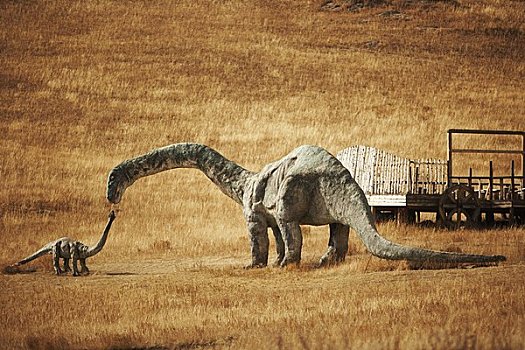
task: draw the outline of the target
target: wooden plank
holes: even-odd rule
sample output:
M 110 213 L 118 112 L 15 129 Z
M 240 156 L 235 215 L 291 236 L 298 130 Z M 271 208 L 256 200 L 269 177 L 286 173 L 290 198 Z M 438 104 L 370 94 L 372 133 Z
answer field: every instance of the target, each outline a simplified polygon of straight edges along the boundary
M 370 206 L 375 207 L 406 207 L 406 195 L 366 195 L 367 199 Z
M 450 129 L 449 128 L 448 133 L 465 134 L 482 134 L 503 135 L 518 135 L 525 136 L 525 131 L 518 131 L 496 130 L 490 130 L 468 129 Z
M 351 162 L 352 176 L 355 176 L 356 172 L 357 162 L 356 163 L 357 157 L 358 148 L 356 147 L 355 146 L 352 150 L 351 155 Z
M 407 207 L 413 209 L 419 209 L 433 211 L 437 211 L 439 206 L 439 202 L 442 195 L 435 194 L 431 194 L 427 195 L 417 194 L 419 195 L 407 195 L 406 198 Z
M 407 159 L 405 159 L 403 167 L 404 169 L 404 173 L 403 177 L 405 182 L 404 181 L 404 186 L 402 190 L 403 193 L 409 193 L 410 191 L 410 161 Z
M 508 209 L 513 207 L 513 205 L 512 201 L 500 200 L 494 200 L 490 202 L 485 202 L 480 205 L 484 209 Z
M 466 149 L 460 148 L 462 149 L 451 149 L 450 151 L 453 153 L 469 153 L 490 154 L 514 154 L 525 155 L 525 151 L 517 150 L 505 150 L 485 149 Z
M 380 162 L 378 171 L 380 175 L 380 176 L 378 184 L 378 188 L 376 192 L 373 194 L 383 194 L 384 190 L 386 174 L 385 167 L 385 155 L 382 151 L 380 154 Z
M 377 154 L 377 149 L 373 148 L 369 149 L 369 157 L 366 172 L 367 170 L 367 188 L 370 193 L 373 193 L 373 189 L 375 173 L 374 168 L 375 170 L 375 166 Z
M 446 183 L 446 161 L 440 160 L 440 173 L 441 171 L 440 180 L 440 187 L 438 193 L 443 193 L 445 189 Z
M 391 156 L 390 154 L 386 154 L 386 165 L 385 163 L 387 173 L 386 186 L 385 190 L 385 194 L 391 194 L 392 176 L 391 160 Z
M 507 179 L 509 180 L 513 177 L 510 175 L 506 176 L 491 176 L 493 177 L 487 176 L 473 176 L 472 179 L 484 180 L 495 179 Z M 468 180 L 469 178 L 469 176 L 453 176 L 452 179 L 461 180 Z

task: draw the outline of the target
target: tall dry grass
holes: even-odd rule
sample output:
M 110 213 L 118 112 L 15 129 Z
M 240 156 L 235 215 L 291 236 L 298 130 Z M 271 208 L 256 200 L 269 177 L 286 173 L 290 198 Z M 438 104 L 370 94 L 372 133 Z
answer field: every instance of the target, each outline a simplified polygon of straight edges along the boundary
M 104 1 L 0 1 L 0 135 L 0 264 L 5 265 L 26 255 L 48 241 L 67 234 L 92 244 L 99 236 L 109 209 L 104 198 L 107 171 L 124 159 L 170 143 L 187 141 L 205 143 L 249 169 L 257 170 L 303 143 L 320 145 L 334 153 L 355 143 L 374 146 L 411 158 L 446 157 L 446 129 L 453 128 L 525 129 L 524 104 L 524 3 L 519 1 L 391 1 L 353 13 L 320 11 L 321 2 L 293 1 L 282 2 Z M 456 232 L 381 224 L 382 234 L 401 243 L 448 250 L 507 255 L 510 260 L 501 267 L 469 270 L 411 271 L 406 264 L 371 258 L 357 239 L 352 237 L 349 260 L 339 267 L 317 270 L 312 267 L 326 246 L 327 228 L 306 228 L 302 268 L 247 271 L 240 269 L 250 253 L 240 209 L 196 171 L 180 170 L 140 180 L 127 191 L 105 249 L 89 263 L 94 275 L 80 279 L 52 277 L 50 259 L 36 262 L 38 273 L 0 277 L 0 348 L 128 348 L 133 347 L 200 348 L 523 348 L 525 306 L 523 300 L 524 229 Z M 513 141 L 491 138 L 478 141 L 490 147 L 507 148 Z M 465 160 L 483 169 L 487 160 Z M 380 15 L 394 8 L 401 14 L 393 16 Z

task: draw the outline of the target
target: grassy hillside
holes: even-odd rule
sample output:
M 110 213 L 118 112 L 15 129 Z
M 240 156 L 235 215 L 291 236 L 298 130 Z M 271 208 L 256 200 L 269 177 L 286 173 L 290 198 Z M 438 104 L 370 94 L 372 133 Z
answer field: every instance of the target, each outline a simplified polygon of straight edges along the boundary
M 411 158 L 445 158 L 447 128 L 525 129 L 525 3 L 521 1 L 241 1 L 4 1 L 0 1 L 0 238 L 0 266 L 26 256 L 50 240 L 69 234 L 91 244 L 98 238 L 110 209 L 105 199 L 105 182 L 109 170 L 123 160 L 167 144 L 189 141 L 207 144 L 250 170 L 258 170 L 302 144 L 319 144 L 333 153 L 355 144 L 374 146 Z M 242 211 L 201 174 L 192 170 L 178 170 L 142 179 L 127 191 L 105 249 L 89 263 L 94 275 L 80 279 L 52 277 L 50 260 L 35 262 L 39 272 L 30 275 L 0 276 L 0 328 L 0 343 L 7 348 L 104 348 L 113 347 L 220 348 L 259 347 L 270 348 L 522 348 L 525 328 L 523 292 L 524 228 L 456 232 L 381 224 L 380 233 L 401 243 L 441 249 L 504 254 L 510 259 L 502 267 L 470 270 L 410 271 L 404 263 L 385 262 L 369 256 L 357 238 L 352 238 L 349 261 L 337 268 L 318 270 L 311 267 L 326 248 L 327 228 L 306 228 L 302 268 L 245 271 L 240 268 L 250 257 Z M 494 138 L 479 141 L 495 147 L 505 147 L 504 141 Z

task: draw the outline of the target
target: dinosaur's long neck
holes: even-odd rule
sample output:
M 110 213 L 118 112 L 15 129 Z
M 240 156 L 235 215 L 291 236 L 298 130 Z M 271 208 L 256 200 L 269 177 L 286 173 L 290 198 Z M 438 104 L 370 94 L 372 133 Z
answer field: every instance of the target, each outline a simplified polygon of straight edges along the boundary
M 228 196 L 241 205 L 247 180 L 254 174 L 227 159 L 216 151 L 211 148 L 204 145 L 189 143 L 180 143 L 156 149 L 146 154 L 126 161 L 120 165 L 126 173 L 131 183 L 142 177 L 152 175 L 164 171 L 177 168 L 195 168 L 200 170 Z
M 86 257 L 90 257 L 100 252 L 104 246 L 107 240 L 107 239 L 114 217 L 110 218 L 97 244 L 89 248 L 86 253 Z

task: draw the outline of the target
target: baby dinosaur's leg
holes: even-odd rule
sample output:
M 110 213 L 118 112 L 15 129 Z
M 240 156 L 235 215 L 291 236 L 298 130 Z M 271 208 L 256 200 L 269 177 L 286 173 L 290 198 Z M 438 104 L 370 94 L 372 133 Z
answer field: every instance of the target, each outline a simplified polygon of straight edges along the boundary
M 80 274 L 78 270 L 78 264 L 79 256 L 78 258 L 79 253 L 77 248 L 78 247 L 74 246 L 72 248 L 72 254 L 71 252 L 73 263 L 72 262 L 73 268 L 73 276 L 79 276 Z
M 52 251 L 53 257 L 53 266 L 56 274 L 58 275 L 62 274 L 63 271 L 61 269 L 59 265 L 60 255 L 60 246 L 61 242 L 57 242 L 53 247 Z
M 63 262 L 64 272 L 71 272 L 71 267 L 70 269 L 69 260 L 71 259 L 67 258 L 63 258 Z
M 83 273 L 88 274 L 89 274 L 90 271 L 89 270 L 86 264 L 86 259 L 84 258 L 82 259 L 80 259 L 81 271 L 82 275 Z

